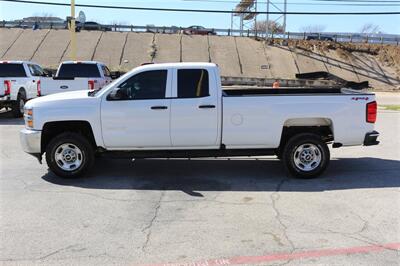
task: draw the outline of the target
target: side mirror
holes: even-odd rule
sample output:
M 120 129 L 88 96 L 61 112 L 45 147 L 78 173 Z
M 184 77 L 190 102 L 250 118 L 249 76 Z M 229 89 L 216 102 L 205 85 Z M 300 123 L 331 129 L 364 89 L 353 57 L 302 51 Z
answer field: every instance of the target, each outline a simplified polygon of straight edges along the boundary
M 124 100 L 128 99 L 128 95 L 127 95 L 125 90 L 120 88 L 116 88 L 110 92 L 107 96 L 107 100 L 110 101 Z
M 116 79 L 120 77 L 121 75 L 120 71 L 115 71 L 111 72 L 111 77 L 112 79 Z
M 43 73 L 43 77 L 53 77 L 53 72 L 46 69 L 45 69 Z

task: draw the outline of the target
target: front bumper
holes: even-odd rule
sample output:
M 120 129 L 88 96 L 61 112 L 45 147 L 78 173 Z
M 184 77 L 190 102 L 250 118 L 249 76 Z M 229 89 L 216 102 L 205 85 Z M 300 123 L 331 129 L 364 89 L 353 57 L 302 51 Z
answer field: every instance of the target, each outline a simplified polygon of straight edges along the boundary
M 24 128 L 26 129 L 21 130 L 20 133 L 20 140 L 22 147 L 25 152 L 33 155 L 37 158 L 37 155 L 41 155 L 41 131 L 28 129 Z
M 366 134 L 364 140 L 364 146 L 367 146 L 378 145 L 380 142 L 376 140 L 379 136 L 379 132 L 375 131 L 373 131 Z

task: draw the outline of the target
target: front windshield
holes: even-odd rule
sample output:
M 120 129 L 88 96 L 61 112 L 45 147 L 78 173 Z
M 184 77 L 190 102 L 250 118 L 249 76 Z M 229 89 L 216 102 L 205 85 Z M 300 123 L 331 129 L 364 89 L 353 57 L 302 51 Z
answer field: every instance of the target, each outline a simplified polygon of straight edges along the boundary
M 124 79 L 125 76 L 129 74 L 127 73 L 121 76 L 117 79 L 113 80 L 112 82 L 100 89 L 99 90 L 91 91 L 87 94 L 90 96 L 94 96 L 99 94 L 99 92 L 105 91 L 110 88 L 114 86 L 117 83 L 123 79 Z

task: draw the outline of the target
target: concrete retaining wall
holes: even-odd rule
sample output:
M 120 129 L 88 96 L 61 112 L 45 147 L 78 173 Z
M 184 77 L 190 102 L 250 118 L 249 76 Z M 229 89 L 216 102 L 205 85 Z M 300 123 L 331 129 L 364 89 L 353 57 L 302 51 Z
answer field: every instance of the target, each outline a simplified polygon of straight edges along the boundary
M 119 66 L 120 64 L 121 56 L 125 43 L 127 40 L 128 33 L 114 32 L 104 32 L 98 44 L 94 54 L 93 60 L 103 62 L 109 66 Z
M 53 30 L 49 32 L 49 33 L 38 48 L 32 59 L 32 61 L 36 62 L 43 65 L 54 68 L 58 66 L 67 51 L 69 43 L 69 32 L 64 30 Z
M 7 52 L 2 57 L 2 59 L 7 60 L 31 60 L 39 46 L 50 31 L 48 30 L 36 30 L 34 31 L 30 29 L 28 30 L 24 30 L 20 36 L 16 40 Z M 3 34 L 3 29 L 0 33 Z
M 185 62 L 209 62 L 210 60 L 208 40 L 208 38 L 203 36 L 191 35 L 182 35 L 181 46 L 182 44 L 182 61 Z
M 153 49 L 152 45 L 154 40 L 154 34 L 150 33 L 129 33 L 128 35 L 126 44 L 123 50 L 122 58 L 120 68 L 126 71 L 131 69 L 143 63 L 151 62 L 152 58 L 151 54 L 152 54 Z M 116 68 L 115 66 L 111 66 L 111 68 Z
M 96 51 L 97 46 L 103 33 L 104 32 L 96 31 L 84 31 L 86 32 L 81 32 L 77 33 L 77 46 L 79 47 L 77 50 L 77 60 L 92 60 Z M 69 60 L 70 60 L 70 45 L 67 50 L 62 59 L 62 61 Z
M 400 86 L 400 80 L 394 69 L 383 65 L 374 56 L 363 53 L 353 53 L 348 59 L 334 50 L 329 50 L 325 52 L 306 50 L 277 45 L 268 45 L 263 42 L 244 37 L 218 36 L 209 36 L 120 32 L 83 31 L 78 33 L 78 49 L 77 54 L 78 60 L 95 60 L 105 62 L 110 69 L 127 71 L 144 63 L 153 62 L 159 63 L 168 62 L 213 62 L 219 64 L 222 76 L 263 78 L 272 79 L 294 79 L 297 73 L 320 71 L 327 71 L 344 79 L 357 82 L 368 80 L 372 86 L 382 88 L 396 88 Z M 35 61 L 47 67 L 56 67 L 61 61 L 68 60 L 70 51 L 69 40 L 70 36 L 68 30 L 32 30 L 12 29 L 0 28 L 0 60 L 30 60 Z
M 10 49 L 13 44 L 22 33 L 24 31 L 21 29 L 2 29 L 0 32 L 1 32 L 0 39 L 0 54 L 1 58 L 4 58 L 5 55 L 8 50 L 9 49 Z
M 239 54 L 242 67 L 243 76 L 248 77 L 273 78 L 271 71 L 269 68 L 269 64 L 266 53 L 265 48 L 263 43 L 255 40 L 254 39 L 237 37 L 236 40 L 237 49 Z
M 302 49 L 290 49 L 299 73 L 303 73 L 321 71 L 328 71 L 326 66 L 322 57 L 321 57 L 317 54 L 313 52 L 301 50 Z
M 277 78 L 291 79 L 295 78 L 295 74 L 299 72 L 298 71 L 294 59 L 290 50 L 286 47 L 281 47 L 266 45 L 265 48 L 269 64 L 272 77 Z
M 180 62 L 181 60 L 181 45 L 180 43 L 181 35 L 173 34 L 156 34 L 155 37 L 155 41 L 156 51 L 154 59 L 153 57 L 153 62 L 158 63 L 176 62 Z
M 208 36 L 209 40 L 210 50 L 210 54 L 211 62 L 218 64 L 221 70 L 221 75 L 228 76 L 242 76 L 242 68 L 240 64 L 239 58 L 236 46 L 235 37 Z

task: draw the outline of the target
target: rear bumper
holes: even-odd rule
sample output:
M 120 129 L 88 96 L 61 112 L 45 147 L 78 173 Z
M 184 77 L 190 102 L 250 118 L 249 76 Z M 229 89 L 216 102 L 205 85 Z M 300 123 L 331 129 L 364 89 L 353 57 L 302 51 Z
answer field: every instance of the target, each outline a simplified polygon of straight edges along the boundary
M 35 156 L 36 157 L 41 154 L 41 132 L 42 131 L 26 129 L 26 128 L 20 131 L 20 140 L 22 148 L 25 152 Z
M 4 106 L 10 104 L 11 104 L 12 100 L 11 102 L 11 99 L 9 95 L 3 96 L 5 95 L 0 95 L 0 105 Z
M 377 145 L 379 144 L 379 140 L 378 142 L 377 139 L 379 136 L 379 132 L 375 131 L 371 131 L 373 132 L 370 132 L 365 135 L 364 142 L 363 141 L 364 146 L 368 146 Z

